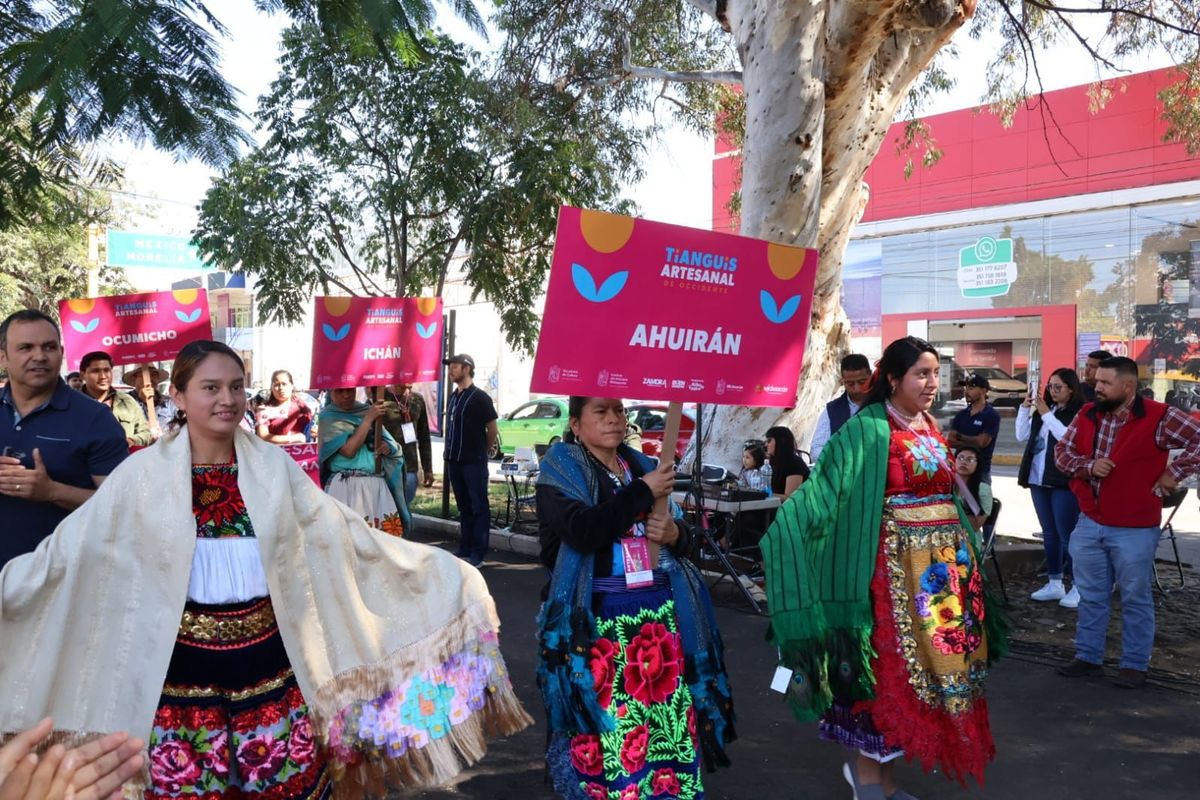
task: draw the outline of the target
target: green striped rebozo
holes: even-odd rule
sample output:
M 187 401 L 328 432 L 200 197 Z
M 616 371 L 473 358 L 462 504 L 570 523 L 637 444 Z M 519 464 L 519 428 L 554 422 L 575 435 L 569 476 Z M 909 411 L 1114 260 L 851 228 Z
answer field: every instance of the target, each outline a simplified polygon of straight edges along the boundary
M 869 405 L 845 423 L 827 443 L 808 480 L 786 501 L 761 542 L 771 623 L 767 639 L 779 649 L 782 664 L 794 672 L 787 694 L 797 717 L 814 720 L 827 710 L 832 700 L 834 684 L 855 700 L 872 697 L 873 679 L 870 667 L 873 620 L 869 591 L 879 540 L 891 429 L 883 403 Z

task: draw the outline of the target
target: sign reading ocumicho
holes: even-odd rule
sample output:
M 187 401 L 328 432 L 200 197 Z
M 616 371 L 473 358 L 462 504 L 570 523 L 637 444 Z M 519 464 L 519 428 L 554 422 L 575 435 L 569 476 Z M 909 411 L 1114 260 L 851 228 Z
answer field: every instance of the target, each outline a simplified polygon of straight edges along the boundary
M 435 381 L 441 373 L 442 343 L 442 300 L 436 298 L 317 297 L 315 303 L 311 375 L 313 388 L 341 388 Z
M 739 236 L 566 207 L 560 210 L 547 299 L 531 386 L 533 392 L 761 406 L 787 406 L 793 404 L 809 326 L 817 263 L 817 252 Z
M 77 370 L 82 356 L 92 351 L 105 351 L 111 355 L 113 366 L 174 359 L 185 344 L 198 339 L 213 339 L 206 292 L 196 289 L 65 300 L 58 303 L 68 369 Z

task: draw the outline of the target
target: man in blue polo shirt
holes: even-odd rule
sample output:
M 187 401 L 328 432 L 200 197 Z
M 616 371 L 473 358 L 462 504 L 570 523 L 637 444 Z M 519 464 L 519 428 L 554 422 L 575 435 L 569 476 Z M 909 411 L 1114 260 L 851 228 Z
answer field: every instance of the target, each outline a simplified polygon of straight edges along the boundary
M 946 435 L 947 443 L 954 449 L 969 444 L 979 450 L 978 467 L 982 482 L 991 483 L 990 469 L 1001 423 L 999 414 L 987 399 L 990 384 L 987 378 L 980 375 L 972 375 L 959 384 L 964 387 L 965 397 L 968 405 L 953 418 L 950 431 Z
M 0 365 L 8 370 L 9 384 L 0 391 L 0 521 L 0 568 L 11 559 L 33 551 L 71 511 L 84 503 L 108 474 L 128 455 L 125 433 L 107 407 L 70 388 L 59 376 L 63 355 L 60 330 L 51 318 L 37 310 L 20 310 L 0 323 Z

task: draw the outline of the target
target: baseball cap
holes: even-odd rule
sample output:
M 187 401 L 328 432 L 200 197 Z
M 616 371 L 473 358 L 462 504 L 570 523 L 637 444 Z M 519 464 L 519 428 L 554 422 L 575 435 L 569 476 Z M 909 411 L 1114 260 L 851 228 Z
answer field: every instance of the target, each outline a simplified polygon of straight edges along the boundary
M 444 365 L 449 365 L 457 363 L 464 365 L 472 369 L 475 369 L 475 363 L 472 357 L 466 354 L 456 354 L 444 360 Z
M 959 382 L 959 386 L 970 387 L 974 387 L 986 389 L 990 389 L 990 384 L 987 378 L 981 375 L 974 374 Z

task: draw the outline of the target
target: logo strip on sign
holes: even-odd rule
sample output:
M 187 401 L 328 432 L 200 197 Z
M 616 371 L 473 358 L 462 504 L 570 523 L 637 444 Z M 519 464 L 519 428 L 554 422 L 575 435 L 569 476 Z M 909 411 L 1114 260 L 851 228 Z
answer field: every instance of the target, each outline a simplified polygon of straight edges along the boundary
M 794 401 L 809 323 L 817 265 L 817 252 L 738 236 L 563 206 L 560 212 L 547 298 L 531 388 L 536 392 L 617 396 L 650 400 L 689 401 L 786 406 Z

